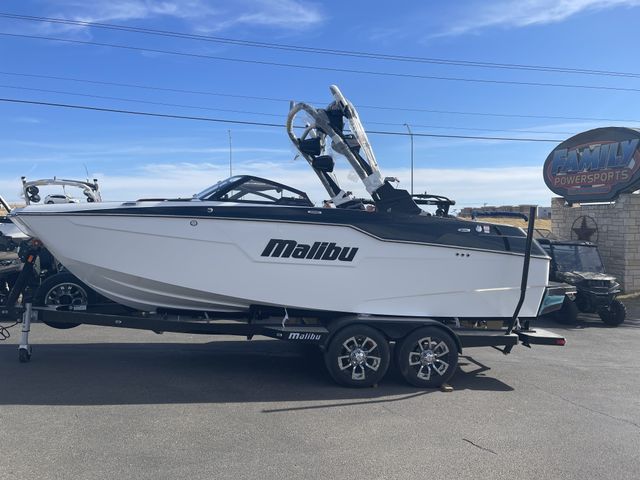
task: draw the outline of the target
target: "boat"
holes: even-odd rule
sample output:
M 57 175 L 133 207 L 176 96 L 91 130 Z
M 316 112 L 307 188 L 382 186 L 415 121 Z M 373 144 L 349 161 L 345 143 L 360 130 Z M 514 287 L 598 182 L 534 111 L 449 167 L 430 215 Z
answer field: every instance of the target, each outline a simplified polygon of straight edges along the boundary
M 4 198 L 0 195 L 0 305 L 3 304 L 2 297 L 6 297 L 14 285 L 19 274 L 23 267 L 23 258 L 20 254 L 21 247 L 30 241 L 31 237 L 24 233 L 11 219 L 10 214 L 13 209 Z M 97 180 L 89 181 L 53 178 L 46 178 L 27 181 L 25 176 L 21 177 L 22 185 L 22 197 L 27 205 L 42 203 L 48 206 L 55 203 L 78 203 L 79 199 L 67 193 L 67 188 L 80 189 L 87 203 L 101 202 L 102 200 Z M 36 292 L 43 281 L 60 271 L 60 264 L 46 251 L 40 250 L 37 268 L 38 276 L 28 285 Z M 51 193 L 42 198 L 40 188 L 51 186 L 62 187 L 63 194 Z
M 22 175 L 22 195 L 27 205 L 42 203 L 46 204 L 63 203 L 80 203 L 79 199 L 67 193 L 67 188 L 80 189 L 85 198 L 85 201 L 89 203 L 101 202 L 102 199 L 97 179 L 93 179 L 93 181 L 85 180 L 65 179 L 54 177 L 27 181 L 26 177 Z M 51 193 L 47 195 L 42 200 L 41 196 L 40 187 L 58 186 L 62 187 L 63 193 L 59 194 Z
M 531 215 L 526 233 L 519 228 L 458 219 L 447 214 L 453 201 L 445 197 L 423 194 L 415 196 L 392 185 L 396 180 L 382 175 L 355 107 L 332 85 L 333 102 L 323 110 L 304 103 L 293 103 L 285 125 L 290 139 L 322 183 L 331 199 L 322 207 L 314 205 L 305 192 L 272 180 L 246 175 L 227 178 L 189 198 L 136 200 L 128 202 L 56 203 L 49 205 L 32 205 L 11 211 L 11 219 L 33 239 L 26 244 L 24 267 L 0 308 L 0 320 L 21 322 L 19 361 L 28 363 L 32 353 L 28 335 L 33 318 L 60 329 L 84 324 L 167 332 L 215 335 L 266 336 L 271 338 L 317 345 L 323 352 L 326 367 L 333 380 L 345 386 L 369 387 L 380 383 L 393 361 L 407 382 L 421 388 L 443 387 L 455 372 L 462 348 L 493 347 L 508 355 L 516 344 L 565 345 L 564 337 L 530 326 L 532 318 L 559 309 L 567 296 L 575 295 L 575 287 L 548 283 L 549 258 L 533 238 L 535 223 Z M 52 275 L 41 283 L 34 297 L 23 294 L 35 271 L 35 262 L 48 248 L 69 272 Z M 334 172 L 336 156 L 344 156 L 362 182 L 371 200 L 359 198 L 341 188 Z M 115 303 L 79 301 L 94 290 Z M 300 114 L 307 117 L 303 127 L 296 126 Z M 420 205 L 437 207 L 433 216 Z M 392 359 L 390 341 L 395 344 Z
M 26 205 L 36 204 L 41 202 L 45 204 L 62 203 L 77 203 L 80 201 L 65 192 L 67 188 L 81 189 L 86 201 L 90 203 L 102 201 L 97 180 L 90 181 L 74 180 L 70 179 L 46 178 L 27 181 L 26 176 L 21 177 L 22 187 L 22 198 L 24 198 Z M 10 216 L 12 208 L 4 198 L 0 195 L 0 236 L 4 237 L 5 241 L 11 240 L 17 243 L 21 242 L 29 238 L 21 229 L 12 222 Z M 40 188 L 44 186 L 60 186 L 63 190 L 63 194 L 47 194 L 43 201 L 40 194 Z
M 395 187 L 381 173 L 370 142 L 356 110 L 335 85 L 330 87 L 334 100 L 323 110 L 304 103 L 293 103 L 286 122 L 287 135 L 328 192 L 334 208 L 316 207 L 304 192 L 276 181 L 245 175 L 228 178 L 190 198 L 38 205 L 12 210 L 11 219 L 28 235 L 40 240 L 64 267 L 95 291 L 121 305 L 149 313 L 164 310 L 241 313 L 257 308 L 348 314 L 401 318 L 473 318 L 510 319 L 519 310 L 519 317 L 537 317 L 548 285 L 549 258 L 534 240 L 531 246 L 524 299 L 520 295 L 528 235 L 519 228 L 426 213 L 407 191 Z M 334 171 L 336 157 L 344 157 L 363 183 L 375 208 L 370 208 L 340 186 Z M 305 127 L 295 127 L 298 117 L 305 116 Z

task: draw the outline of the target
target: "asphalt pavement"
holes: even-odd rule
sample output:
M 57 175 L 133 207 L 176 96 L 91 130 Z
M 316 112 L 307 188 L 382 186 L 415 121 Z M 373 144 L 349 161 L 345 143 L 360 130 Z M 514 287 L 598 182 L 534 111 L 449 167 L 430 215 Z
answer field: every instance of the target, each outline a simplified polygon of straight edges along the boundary
M 628 322 L 617 328 L 608 328 L 593 316 L 582 316 L 583 323 L 568 328 L 545 320 L 540 325 L 567 336 L 566 347 L 534 346 L 533 350 L 517 346 L 509 357 L 489 348 L 467 349 L 451 382 L 453 393 L 410 388 L 393 369 L 378 387 L 361 390 L 336 387 L 325 371 L 320 355 L 314 349 L 281 341 L 168 334 L 85 326 L 61 332 L 37 323 L 32 328 L 33 358 L 29 364 L 17 363 L 17 331 L 0 348 L 0 479 L 210 479 L 403 479 L 416 478 L 487 479 L 640 479 L 640 300 L 630 300 Z

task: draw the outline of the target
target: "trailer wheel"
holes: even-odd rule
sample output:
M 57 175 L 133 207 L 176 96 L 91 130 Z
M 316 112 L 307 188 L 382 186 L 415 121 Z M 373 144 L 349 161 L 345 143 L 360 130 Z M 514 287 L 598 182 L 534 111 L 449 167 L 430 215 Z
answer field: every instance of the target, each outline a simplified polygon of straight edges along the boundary
M 35 293 L 33 303 L 36 306 L 65 307 L 85 307 L 93 301 L 95 295 L 93 291 L 72 274 L 68 272 L 61 272 L 51 276 L 44 280 Z M 53 328 L 62 329 L 69 329 L 80 325 L 76 323 L 54 322 L 43 320 L 43 323 Z
M 374 328 L 364 325 L 351 325 L 337 332 L 331 340 L 325 354 L 325 363 L 332 378 L 339 384 L 352 387 L 370 387 L 376 384 L 383 378 L 387 371 L 390 363 L 390 351 L 388 342 L 384 335 Z
M 559 323 L 569 325 L 575 325 L 578 321 L 579 309 L 575 301 L 572 300 L 567 297 L 564 298 L 563 304 L 560 310 L 554 312 L 554 319 Z
M 620 300 L 614 299 L 610 304 L 607 309 L 599 311 L 599 316 L 604 323 L 610 326 L 617 326 L 623 323 L 626 317 L 626 307 Z
M 396 346 L 397 356 L 396 362 L 401 373 L 407 382 L 417 387 L 426 388 L 437 388 L 447 382 L 454 375 L 458 361 L 458 349 L 453 337 L 442 329 L 435 327 L 422 327 L 408 335 Z

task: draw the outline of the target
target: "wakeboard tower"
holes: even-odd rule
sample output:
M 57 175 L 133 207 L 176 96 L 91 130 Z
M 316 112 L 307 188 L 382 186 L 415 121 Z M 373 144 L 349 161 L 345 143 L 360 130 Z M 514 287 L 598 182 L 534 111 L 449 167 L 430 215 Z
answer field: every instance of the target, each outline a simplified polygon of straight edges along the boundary
M 336 177 L 333 172 L 335 164 L 333 157 L 329 153 L 329 148 L 334 152 L 345 157 L 366 188 L 379 211 L 390 213 L 421 214 L 421 210 L 406 190 L 396 189 L 382 175 L 366 132 L 355 108 L 344 96 L 337 86 L 333 85 L 329 88 L 335 100 L 325 109 L 317 109 L 304 102 L 294 104 L 289 113 L 286 126 L 289 137 L 302 156 L 310 165 L 327 191 L 334 205 L 339 208 L 364 209 L 362 202 L 340 188 Z M 300 112 L 306 113 L 314 122 L 307 125 L 299 137 L 295 131 L 294 122 Z M 345 132 L 346 125 L 350 128 L 350 133 Z

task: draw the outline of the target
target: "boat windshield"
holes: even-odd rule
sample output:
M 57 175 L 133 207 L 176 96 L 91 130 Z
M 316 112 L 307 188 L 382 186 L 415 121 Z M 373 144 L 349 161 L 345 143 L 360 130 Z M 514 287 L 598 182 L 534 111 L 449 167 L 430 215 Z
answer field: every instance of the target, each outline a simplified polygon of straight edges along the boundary
M 559 271 L 568 272 L 591 272 L 604 273 L 604 267 L 596 246 L 580 245 L 553 245 L 553 258 Z
M 313 206 L 313 204 L 305 193 L 282 184 L 261 178 L 249 176 L 236 176 L 217 183 L 213 186 L 196 195 L 199 200 L 216 201 L 245 202 L 254 203 L 270 203 L 282 205 L 290 205 Z
M 231 184 L 241 179 L 241 176 L 234 176 L 228 178 L 224 180 L 219 181 L 213 185 L 198 193 L 194 195 L 194 198 L 202 199 L 202 200 L 206 199 L 215 198 L 217 193 L 223 191 Z

